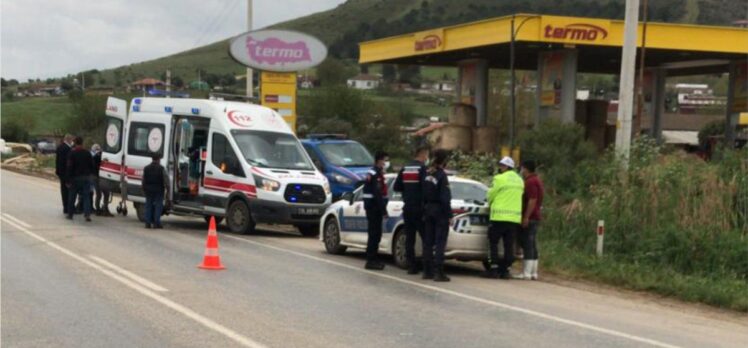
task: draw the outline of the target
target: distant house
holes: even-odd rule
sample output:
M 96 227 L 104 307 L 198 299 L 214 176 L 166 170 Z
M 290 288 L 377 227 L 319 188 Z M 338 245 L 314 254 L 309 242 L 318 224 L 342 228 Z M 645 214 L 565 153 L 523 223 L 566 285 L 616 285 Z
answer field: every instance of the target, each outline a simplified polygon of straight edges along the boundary
M 60 85 L 48 84 L 34 84 L 22 89 L 22 91 L 19 89 L 23 96 L 28 97 L 47 97 L 52 96 L 63 95 L 64 93 Z
M 313 88 L 318 84 L 317 80 L 311 77 L 307 76 L 298 76 L 297 80 L 298 86 L 298 88 L 305 89 L 309 89 Z
M 429 82 L 425 82 L 421 84 L 421 90 L 428 90 L 438 92 L 453 92 L 455 89 L 455 82 L 449 81 L 444 80 L 444 81 Z
M 162 87 L 166 85 L 163 81 L 153 78 L 145 78 L 134 82 L 130 84 L 131 89 L 136 90 L 148 90 L 153 89 L 157 87 Z
M 378 88 L 381 82 L 381 77 L 375 75 L 365 74 L 360 74 L 347 80 L 348 87 L 363 90 L 369 90 Z

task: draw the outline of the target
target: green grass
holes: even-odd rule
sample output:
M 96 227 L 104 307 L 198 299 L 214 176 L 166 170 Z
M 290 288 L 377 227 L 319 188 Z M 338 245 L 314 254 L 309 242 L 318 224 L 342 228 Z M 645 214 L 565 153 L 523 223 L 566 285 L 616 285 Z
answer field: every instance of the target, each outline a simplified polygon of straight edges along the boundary
M 397 109 L 401 107 L 406 108 L 410 108 L 413 114 L 417 115 L 419 117 L 430 117 L 435 116 L 444 119 L 448 116 L 449 110 L 449 106 L 441 106 L 435 103 L 416 100 L 416 98 L 412 96 L 401 97 L 385 96 L 370 94 L 370 98 L 376 102 L 384 103 L 390 105 L 393 109 Z
M 51 135 L 63 129 L 66 122 L 72 115 L 73 111 L 73 106 L 67 97 L 38 97 L 34 98 L 25 98 L 11 102 L 3 102 L 0 107 L 0 111 L 3 121 L 17 120 L 31 118 L 31 123 L 34 127 L 30 132 L 31 135 Z
M 700 302 L 719 307 L 748 312 L 748 283 L 743 280 L 725 277 L 697 275 L 687 275 L 672 269 L 667 264 L 657 265 L 645 265 L 634 262 L 626 262 L 614 257 L 606 256 L 599 258 L 595 256 L 593 250 L 581 252 L 557 240 L 546 240 L 542 237 L 544 229 L 550 229 L 554 226 L 543 226 L 540 231 L 539 238 L 540 257 L 543 269 L 570 279 L 581 279 L 599 282 L 636 291 L 647 291 L 691 302 Z

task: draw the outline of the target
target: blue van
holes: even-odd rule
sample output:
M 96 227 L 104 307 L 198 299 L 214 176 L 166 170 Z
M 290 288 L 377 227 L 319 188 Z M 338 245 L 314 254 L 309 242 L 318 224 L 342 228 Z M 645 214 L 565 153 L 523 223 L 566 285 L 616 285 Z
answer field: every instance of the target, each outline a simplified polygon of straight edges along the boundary
M 301 140 L 303 146 L 319 170 L 328 178 L 334 200 L 339 199 L 343 193 L 354 191 L 359 186 L 366 176 L 368 171 L 373 165 L 374 159 L 370 152 L 362 145 L 341 135 L 325 134 L 313 134 Z

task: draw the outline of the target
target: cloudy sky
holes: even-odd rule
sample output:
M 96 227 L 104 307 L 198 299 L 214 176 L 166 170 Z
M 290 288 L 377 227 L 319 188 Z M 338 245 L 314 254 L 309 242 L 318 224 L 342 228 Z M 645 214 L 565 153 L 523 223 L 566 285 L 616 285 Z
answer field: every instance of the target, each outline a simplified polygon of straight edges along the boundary
M 246 31 L 247 0 L 0 0 L 1 33 L 0 38 L 0 73 L 5 79 L 14 78 L 19 79 L 57 77 L 93 68 L 102 69 L 153 59 L 217 41 Z M 336 7 L 346 0 L 254 0 L 254 28 L 260 28 L 276 23 Z

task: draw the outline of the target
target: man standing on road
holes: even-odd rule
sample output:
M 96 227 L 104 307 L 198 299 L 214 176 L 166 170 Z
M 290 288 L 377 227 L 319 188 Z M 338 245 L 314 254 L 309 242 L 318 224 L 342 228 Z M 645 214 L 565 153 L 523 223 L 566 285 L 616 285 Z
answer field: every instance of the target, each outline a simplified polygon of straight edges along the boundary
M 74 148 L 70 151 L 67 162 L 67 177 L 69 187 L 72 189 L 68 195 L 68 205 L 67 218 L 72 220 L 75 209 L 76 197 L 80 196 L 83 204 L 83 213 L 86 221 L 90 222 L 91 206 L 90 194 L 91 186 L 91 180 L 94 170 L 93 158 L 90 152 L 83 148 L 83 139 L 77 136 L 74 141 Z
M 487 201 L 490 207 L 490 217 L 491 225 L 488 231 L 490 253 L 489 257 L 490 269 L 485 272 L 483 276 L 489 278 L 499 278 L 506 279 L 510 278 L 509 268 L 514 260 L 513 236 L 520 226 L 522 218 L 522 197 L 524 189 L 524 182 L 515 169 L 515 163 L 511 157 L 503 157 L 499 163 L 499 174 L 494 177 L 492 185 L 487 194 Z M 503 240 L 503 259 L 499 261 L 498 252 L 498 246 L 499 240 Z
M 376 153 L 375 158 L 375 164 L 369 171 L 364 183 L 363 192 L 364 206 L 366 213 L 368 224 L 368 236 L 366 254 L 366 260 L 365 268 L 371 270 L 383 270 L 385 266 L 378 258 L 378 249 L 382 236 L 383 218 L 387 217 L 387 209 L 388 197 L 387 186 L 384 177 L 384 172 L 389 166 L 389 157 L 387 153 L 381 151 Z
M 415 158 L 400 170 L 394 185 L 394 190 L 402 193 L 402 197 L 404 202 L 403 214 L 406 236 L 405 248 L 408 267 L 408 274 L 419 274 L 419 268 L 415 256 L 415 250 L 416 236 L 420 234 L 422 241 L 424 232 L 423 221 L 424 206 L 423 189 L 424 181 L 427 169 L 425 163 L 429 156 L 429 147 L 420 147 L 416 149 Z
M 92 152 L 94 164 L 94 170 L 93 185 L 95 193 L 94 208 L 97 215 L 102 216 L 112 216 L 108 209 L 108 207 L 110 192 L 107 187 L 100 185 L 100 180 L 99 176 L 102 159 L 102 151 L 100 145 L 94 144 L 92 147 Z
M 535 161 L 529 160 L 524 160 L 521 166 L 521 173 L 524 179 L 523 210 L 522 228 L 520 234 L 523 251 L 523 274 L 520 278 L 538 280 L 538 257 L 537 244 L 536 240 L 538 227 L 540 223 L 544 191 L 543 183 L 535 172 L 536 170 L 536 165 Z
M 153 154 L 151 163 L 144 168 L 143 173 L 143 179 L 142 183 L 146 198 L 145 209 L 145 228 L 149 229 L 153 227 L 159 229 L 163 228 L 161 222 L 161 216 L 163 211 L 165 192 L 168 192 L 168 175 L 165 168 L 160 164 L 161 156 L 158 154 Z
M 450 226 L 452 222 L 451 193 L 447 176 L 444 170 L 447 163 L 448 153 L 444 150 L 436 150 L 430 168 L 424 181 L 424 193 L 425 207 L 424 211 L 425 231 L 423 235 L 423 258 L 424 268 L 423 279 L 432 279 L 439 282 L 447 282 L 451 279 L 445 275 L 443 270 L 444 254 Z
M 67 217 L 68 213 L 68 196 L 69 194 L 67 172 L 67 164 L 68 156 L 72 148 L 73 140 L 73 136 L 67 133 L 56 150 L 56 174 L 60 181 L 60 192 L 63 205 L 63 212 Z

